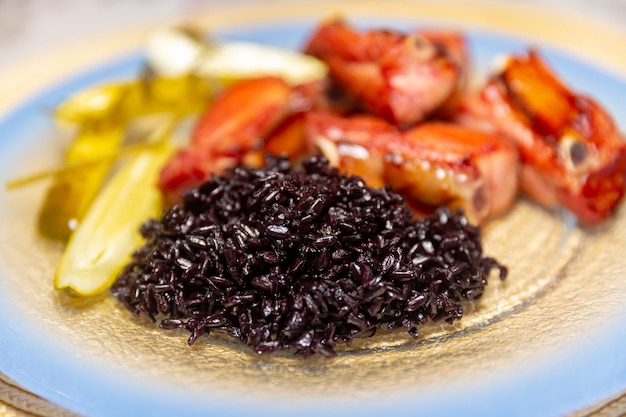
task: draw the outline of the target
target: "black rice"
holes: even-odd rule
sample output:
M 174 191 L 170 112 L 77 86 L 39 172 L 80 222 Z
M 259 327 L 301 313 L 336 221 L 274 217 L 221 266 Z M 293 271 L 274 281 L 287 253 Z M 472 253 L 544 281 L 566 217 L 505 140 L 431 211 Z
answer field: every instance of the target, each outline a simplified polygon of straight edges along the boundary
M 388 188 L 369 189 L 359 177 L 343 175 L 329 167 L 325 158 L 314 157 L 304 161 L 300 169 L 293 167 L 286 159 L 270 157 L 262 169 L 235 168 L 229 175 L 214 177 L 183 195 L 182 203 L 169 209 L 160 220 L 150 220 L 140 229 L 147 243 L 134 254 L 132 262 L 121 272 L 111 292 L 135 313 L 156 321 L 165 329 L 184 328 L 190 332 L 189 345 L 212 330 L 224 331 L 248 345 L 259 354 L 289 348 L 306 356 L 316 353 L 333 356 L 337 342 L 350 344 L 353 338 L 372 336 L 382 325 L 390 329 L 403 327 L 413 336 L 418 337 L 418 327 L 429 320 L 453 322 L 463 316 L 462 301 L 481 298 L 491 269 L 499 269 L 501 280 L 506 277 L 506 269 L 493 259 L 483 255 L 479 228 L 468 223 L 462 212 L 454 213 L 443 207 L 424 220 L 416 220 L 402 198 Z

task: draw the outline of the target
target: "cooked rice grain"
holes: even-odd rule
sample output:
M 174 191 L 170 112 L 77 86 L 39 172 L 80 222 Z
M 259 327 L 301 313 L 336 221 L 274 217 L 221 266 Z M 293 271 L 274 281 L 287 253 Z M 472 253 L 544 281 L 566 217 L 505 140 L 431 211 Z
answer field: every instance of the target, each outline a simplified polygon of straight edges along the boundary
M 140 229 L 147 242 L 135 254 L 112 287 L 112 293 L 135 313 L 156 321 L 165 329 L 183 328 L 191 332 L 189 344 L 214 330 L 224 331 L 248 345 L 259 354 L 290 348 L 305 356 L 315 353 L 332 356 L 337 342 L 351 343 L 353 338 L 372 336 L 381 325 L 390 329 L 404 327 L 417 338 L 419 326 L 428 320 L 453 322 L 463 316 L 461 301 L 478 299 L 483 293 L 491 269 L 498 269 L 503 280 L 507 270 L 492 258 L 483 256 L 479 228 L 469 224 L 463 215 L 441 208 L 425 220 L 415 220 L 401 197 L 388 188 L 370 189 L 359 177 L 342 175 L 330 168 L 324 158 L 314 157 L 303 162 L 302 169 L 295 168 L 284 158 L 268 158 L 267 165 L 260 169 L 237 168 L 228 175 L 212 178 L 200 186 L 185 193 L 180 204 L 169 209 L 160 220 L 150 220 Z

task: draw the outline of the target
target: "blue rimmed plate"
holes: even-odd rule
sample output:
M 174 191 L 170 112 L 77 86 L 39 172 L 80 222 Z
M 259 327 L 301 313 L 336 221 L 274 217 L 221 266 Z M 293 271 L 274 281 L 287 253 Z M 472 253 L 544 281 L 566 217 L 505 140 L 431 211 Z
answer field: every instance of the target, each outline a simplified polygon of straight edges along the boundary
M 51 281 L 61 248 L 38 237 L 34 224 L 45 183 L 21 190 L 0 193 L 0 371 L 33 393 L 77 413 L 96 416 L 242 415 L 423 415 L 540 416 L 565 415 L 626 390 L 626 284 L 623 260 L 626 214 L 623 207 L 614 220 L 596 230 L 580 230 L 563 214 L 544 211 L 525 200 L 484 230 L 486 251 L 507 263 L 512 273 L 506 283 L 491 283 L 489 292 L 457 327 L 430 326 L 417 341 L 398 333 L 382 335 L 341 352 L 337 359 L 310 358 L 306 360 L 286 354 L 258 357 L 234 341 L 217 337 L 205 338 L 189 348 L 184 333 L 166 332 L 132 316 L 109 296 L 94 302 L 77 303 L 53 291 Z M 56 163 L 61 145 L 47 110 L 72 93 L 93 84 L 136 76 L 143 62 L 142 51 L 136 50 L 117 55 L 98 67 L 72 73 L 23 102 L 0 119 L 0 178 L 3 182 L 27 172 Z M 615 114 L 620 127 L 626 126 L 625 112 L 626 82 L 614 74 L 532 39 L 472 27 L 466 31 L 476 74 L 483 77 L 493 57 L 536 45 L 569 84 L 594 96 Z M 218 40 L 243 39 L 297 49 L 318 20 L 303 13 L 290 19 L 271 19 L 253 24 L 232 23 L 214 31 Z M 424 19 L 414 11 L 400 17 L 378 16 L 360 11 L 353 21 L 364 26 L 409 27 L 450 25 L 449 21 Z

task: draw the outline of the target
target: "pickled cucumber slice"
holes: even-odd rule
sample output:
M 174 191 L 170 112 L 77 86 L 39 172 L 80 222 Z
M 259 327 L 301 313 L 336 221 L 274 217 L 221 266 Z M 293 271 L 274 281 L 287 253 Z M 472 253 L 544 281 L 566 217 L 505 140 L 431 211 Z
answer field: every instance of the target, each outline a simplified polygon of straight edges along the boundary
M 98 155 L 109 154 L 119 149 L 129 125 L 140 117 L 153 114 L 167 114 L 177 117 L 181 117 L 201 111 L 208 105 L 212 96 L 210 83 L 193 75 L 173 79 L 167 79 L 156 76 L 124 83 L 95 86 L 81 91 L 70 97 L 58 106 L 54 114 L 57 121 L 78 125 L 78 132 L 66 152 L 65 164 L 74 165 L 84 161 L 97 159 Z M 57 175 L 47 192 L 38 217 L 38 230 L 44 237 L 66 241 L 79 223 L 98 192 L 109 171 L 112 160 L 85 165 L 70 172 Z
M 58 174 L 48 189 L 38 217 L 38 229 L 41 234 L 47 237 L 64 241 L 68 239 L 70 235 L 82 218 L 98 192 L 102 182 L 107 175 L 113 160 L 102 160 L 102 161 L 82 166 L 75 170 Z M 79 132 L 72 145 L 67 152 L 65 160 L 67 164 L 75 164 L 92 159 L 96 156 L 113 152 L 119 149 L 124 135 L 124 126 L 112 126 L 104 129 L 84 128 Z
M 56 120 L 69 123 L 81 124 L 111 119 L 111 115 L 120 107 L 120 103 L 127 94 L 133 83 L 117 83 L 119 84 L 101 85 L 87 88 L 78 92 L 62 102 L 55 108 L 54 115 Z
M 168 141 L 133 156 L 115 173 L 95 199 L 82 221 L 70 238 L 57 268 L 54 278 L 54 288 L 61 290 L 66 290 L 75 295 L 86 297 L 94 296 L 104 291 L 111 285 L 120 269 L 129 261 L 131 253 L 141 244 L 140 225 L 148 219 L 159 215 L 162 208 L 161 194 L 156 185 L 161 168 L 171 156 L 174 150 L 172 142 Z

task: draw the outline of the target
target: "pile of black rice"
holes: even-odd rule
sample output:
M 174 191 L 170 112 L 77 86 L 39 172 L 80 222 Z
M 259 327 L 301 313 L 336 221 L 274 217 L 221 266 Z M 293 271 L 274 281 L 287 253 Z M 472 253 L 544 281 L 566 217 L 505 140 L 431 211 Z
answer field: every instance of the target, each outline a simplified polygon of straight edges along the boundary
M 144 315 L 166 329 L 183 328 L 192 333 L 188 341 L 191 345 L 202 335 L 218 330 L 239 339 L 259 354 L 284 349 L 291 349 L 306 356 L 317 353 L 333 357 L 338 341 L 350 345 L 353 338 L 372 336 L 381 325 L 391 329 L 404 326 L 412 336 L 418 337 L 418 327 L 429 320 L 444 320 L 450 323 L 463 316 L 462 301 L 481 298 L 491 269 L 499 269 L 501 279 L 505 278 L 507 269 L 492 258 L 483 255 L 479 228 L 469 224 L 461 212 L 453 213 L 443 207 L 424 220 L 416 220 L 401 196 L 387 188 L 371 189 L 358 177 L 339 174 L 323 157 L 311 157 L 296 169 L 286 159 L 269 157 L 265 167 L 258 169 L 236 168 L 227 175 L 212 178 L 200 186 L 185 193 L 181 203 L 168 210 L 160 221 L 150 220 L 140 229 L 147 243 L 134 253 L 132 262 L 121 272 L 111 292 L 137 315 Z

